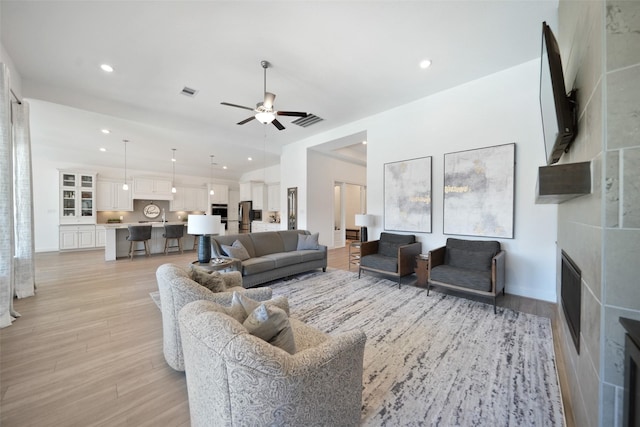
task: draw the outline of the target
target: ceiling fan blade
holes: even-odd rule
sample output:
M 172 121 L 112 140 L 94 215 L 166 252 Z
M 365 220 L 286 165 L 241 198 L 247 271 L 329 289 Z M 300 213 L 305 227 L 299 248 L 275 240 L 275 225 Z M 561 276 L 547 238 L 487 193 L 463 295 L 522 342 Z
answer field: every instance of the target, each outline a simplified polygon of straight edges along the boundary
M 310 114 L 305 112 L 285 111 L 277 111 L 276 115 L 285 116 L 305 117 L 306 117 Z
M 240 108 L 252 111 L 254 111 L 254 109 L 249 107 L 239 105 L 225 102 L 221 102 L 222 105 L 230 106 L 233 107 Z
M 265 95 L 263 105 L 266 109 L 272 109 L 273 107 L 274 100 L 276 96 L 275 94 L 267 92 L 265 92 Z
M 252 116 L 244 120 L 237 123 L 237 125 L 242 125 L 246 123 L 250 122 L 250 121 L 255 119 L 255 116 Z
M 273 125 L 281 131 L 282 130 L 286 128 L 276 119 L 275 118 L 272 122 Z

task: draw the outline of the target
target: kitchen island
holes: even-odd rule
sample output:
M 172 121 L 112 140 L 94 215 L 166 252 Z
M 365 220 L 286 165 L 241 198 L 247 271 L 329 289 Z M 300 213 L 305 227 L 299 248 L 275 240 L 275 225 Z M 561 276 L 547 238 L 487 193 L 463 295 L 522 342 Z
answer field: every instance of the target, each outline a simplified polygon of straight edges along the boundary
M 128 225 L 152 225 L 152 231 L 151 238 L 149 242 L 149 249 L 151 254 L 164 253 L 165 239 L 163 236 L 164 232 L 164 224 L 161 220 L 157 222 L 139 223 L 112 223 L 102 224 L 105 228 L 105 261 L 112 261 L 121 258 L 125 258 L 129 256 L 129 246 L 130 242 L 126 239 L 129 234 L 128 229 Z M 193 247 L 194 236 L 187 234 L 185 228 L 185 233 L 182 239 L 183 248 L 189 249 Z M 167 225 L 176 224 L 187 226 L 186 222 L 177 222 L 166 222 Z M 142 245 L 142 243 L 137 243 L 137 245 Z

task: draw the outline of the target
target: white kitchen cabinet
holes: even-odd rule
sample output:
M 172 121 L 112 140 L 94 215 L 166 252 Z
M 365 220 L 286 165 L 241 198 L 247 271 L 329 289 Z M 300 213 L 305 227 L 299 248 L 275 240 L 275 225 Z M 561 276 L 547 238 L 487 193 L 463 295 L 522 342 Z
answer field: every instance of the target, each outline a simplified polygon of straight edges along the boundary
M 129 181 L 129 189 L 125 190 L 122 189 L 123 184 L 122 182 L 103 180 L 98 180 L 96 188 L 96 209 L 99 211 L 133 211 L 133 201 L 131 191 L 132 183 Z
M 260 221 L 252 221 L 251 226 L 251 232 L 257 232 L 276 231 L 281 230 L 281 224 L 279 223 L 271 223 Z
M 240 201 L 248 201 L 252 200 L 252 189 L 251 182 L 245 182 L 239 184 L 240 190 Z
M 137 177 L 134 178 L 133 193 L 133 198 L 138 199 L 161 200 L 172 200 L 174 196 L 171 190 L 172 186 L 172 182 L 169 180 L 158 178 L 147 178 Z
M 59 232 L 60 237 L 59 244 L 59 250 L 78 249 L 96 248 L 96 227 L 93 225 L 60 225 Z
M 209 204 L 228 204 L 229 200 L 228 193 L 229 190 L 227 185 L 217 184 L 210 184 L 210 189 L 214 189 L 214 195 L 209 195 Z
M 60 171 L 59 191 L 60 199 L 60 224 L 95 224 L 96 220 L 95 189 L 96 173 L 85 173 L 73 171 Z
M 184 187 L 177 187 L 173 198 L 170 202 L 170 211 L 202 211 L 206 212 L 208 204 L 207 191 L 205 188 Z
M 96 225 L 95 230 L 95 247 L 105 247 L 106 245 L 106 230 L 104 226 L 102 226 Z
M 252 209 L 257 210 L 261 210 L 265 208 L 264 198 L 265 194 L 264 189 L 264 184 L 260 183 L 252 183 Z
M 278 183 L 276 184 L 269 184 L 267 193 L 267 211 L 280 211 L 280 184 Z

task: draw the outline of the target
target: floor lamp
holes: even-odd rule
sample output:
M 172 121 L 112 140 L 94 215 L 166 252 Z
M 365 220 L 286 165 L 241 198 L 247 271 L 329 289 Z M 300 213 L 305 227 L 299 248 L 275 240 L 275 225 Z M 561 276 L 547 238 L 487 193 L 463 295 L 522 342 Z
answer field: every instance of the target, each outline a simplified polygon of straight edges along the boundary
M 200 236 L 198 247 L 198 263 L 209 263 L 211 259 L 211 242 L 210 235 L 219 233 L 221 222 L 221 216 L 217 215 L 188 215 L 188 228 L 187 233 Z
M 374 220 L 374 216 L 369 214 L 355 214 L 355 225 L 361 227 L 360 238 L 361 242 L 365 242 L 368 241 L 368 237 L 367 226 L 373 226 Z

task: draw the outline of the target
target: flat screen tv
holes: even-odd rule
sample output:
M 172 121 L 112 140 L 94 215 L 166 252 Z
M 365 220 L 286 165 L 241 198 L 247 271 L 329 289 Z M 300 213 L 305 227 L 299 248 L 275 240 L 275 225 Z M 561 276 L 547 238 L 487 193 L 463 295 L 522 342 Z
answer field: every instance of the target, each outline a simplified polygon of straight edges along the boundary
M 577 107 L 574 90 L 567 94 L 565 86 L 559 47 L 553 33 L 547 24 L 543 21 L 540 80 L 540 101 L 547 166 L 558 162 L 563 153 L 568 151 L 570 145 L 577 135 Z

